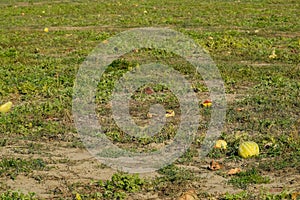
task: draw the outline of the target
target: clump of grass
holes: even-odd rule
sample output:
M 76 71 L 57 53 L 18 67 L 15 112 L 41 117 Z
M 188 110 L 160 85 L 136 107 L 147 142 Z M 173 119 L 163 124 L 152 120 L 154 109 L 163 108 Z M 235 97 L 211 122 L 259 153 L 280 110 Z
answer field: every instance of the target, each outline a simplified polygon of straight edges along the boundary
M 6 146 L 7 142 L 7 139 L 5 138 L 2 139 L 1 137 L 0 142 L 0 147 Z
M 159 181 L 157 182 L 162 182 L 167 181 L 173 183 L 182 183 L 185 181 L 192 180 L 196 179 L 195 178 L 194 174 L 190 172 L 191 171 L 175 166 L 173 164 L 159 170 L 158 172 L 163 175 L 163 176 L 157 179 Z
M 0 173 L 1 177 L 3 175 L 8 176 L 12 179 L 15 179 L 18 174 L 23 173 L 29 173 L 33 170 L 41 170 L 45 168 L 46 166 L 45 162 L 41 159 L 36 159 L 26 160 L 19 158 L 2 158 L 2 160 L 0 162 Z
M 105 182 L 99 181 L 98 183 L 103 189 L 104 190 L 102 194 L 105 199 L 125 199 L 127 195 L 126 196 L 126 192 L 136 192 L 140 190 L 145 183 L 146 182 L 142 179 L 136 174 L 133 175 L 124 173 L 117 173 L 112 176 L 111 180 L 109 180 Z
M 85 185 L 80 182 L 74 183 L 69 186 L 73 192 L 73 199 L 99 199 L 118 200 L 122 200 L 127 198 L 129 193 L 133 193 L 141 191 L 144 187 L 146 183 L 145 179 L 140 178 L 138 174 L 129 174 L 121 172 L 117 172 L 112 176 L 111 180 L 104 181 L 100 180 L 87 185 Z
M 3 193 L 0 196 L 0 200 L 35 200 L 38 199 L 34 197 L 35 195 L 35 193 L 30 193 L 26 194 L 16 191 L 7 191 Z
M 253 199 L 270 200 L 274 200 L 289 199 L 294 199 L 292 198 L 291 198 L 291 194 L 288 193 L 290 192 L 283 191 L 277 194 L 271 194 L 265 191 L 263 191 L 257 196 L 251 193 L 246 191 L 241 191 L 243 192 L 240 192 L 233 194 L 227 192 L 221 199 L 224 200 L 240 200 Z
M 226 193 L 224 197 L 223 196 L 222 200 L 240 200 L 244 199 L 249 198 L 249 193 L 248 195 L 247 191 L 243 191 L 235 194 Z
M 151 182 L 151 187 L 156 191 L 163 191 L 162 195 L 164 196 L 175 197 L 174 195 L 178 194 L 179 190 L 183 190 L 182 191 L 188 187 L 190 188 L 187 189 L 191 189 L 190 187 L 191 185 L 190 184 L 191 182 L 195 182 L 200 180 L 201 179 L 197 176 L 191 171 L 187 169 L 171 164 L 159 170 L 158 173 L 161 175 Z
M 258 171 L 255 168 L 242 172 L 238 174 L 234 177 L 229 180 L 229 184 L 230 183 L 236 187 L 243 189 L 245 189 L 251 184 L 256 184 L 269 183 L 270 179 L 267 177 L 261 176 Z

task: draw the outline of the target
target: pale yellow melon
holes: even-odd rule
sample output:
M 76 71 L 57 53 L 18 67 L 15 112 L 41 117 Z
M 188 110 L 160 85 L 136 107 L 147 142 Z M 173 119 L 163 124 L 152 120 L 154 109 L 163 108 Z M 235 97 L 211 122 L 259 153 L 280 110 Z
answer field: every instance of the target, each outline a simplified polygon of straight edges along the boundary
M 12 102 L 8 102 L 0 106 L 0 112 L 3 113 L 9 112 L 12 106 Z
M 254 156 L 259 155 L 259 147 L 257 143 L 251 141 L 248 141 L 241 143 L 238 149 L 238 155 L 242 157 L 242 158 L 246 158 Z

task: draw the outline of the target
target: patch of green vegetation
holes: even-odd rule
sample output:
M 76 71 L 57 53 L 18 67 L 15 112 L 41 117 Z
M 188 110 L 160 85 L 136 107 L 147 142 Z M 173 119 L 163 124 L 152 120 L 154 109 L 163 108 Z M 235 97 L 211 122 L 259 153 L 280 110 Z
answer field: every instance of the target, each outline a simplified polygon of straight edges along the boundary
M 19 158 L 2 158 L 0 162 L 0 175 L 8 176 L 12 179 L 15 179 L 17 175 L 21 173 L 25 173 L 27 174 L 31 172 L 33 170 L 41 170 L 45 169 L 46 165 L 46 163 L 41 159 L 34 159 L 26 160 Z
M 103 180 L 97 181 L 93 181 L 89 184 L 78 182 L 72 184 L 68 186 L 71 191 L 73 191 L 73 199 L 78 199 L 78 196 L 83 199 L 108 199 L 119 200 L 126 199 L 128 196 L 130 194 L 142 191 L 144 187 L 147 183 L 144 179 L 140 178 L 138 174 L 129 174 L 121 172 L 116 172 L 111 178 L 111 180 L 101 181 Z
M 1 194 L 0 195 L 0 200 L 36 200 L 37 198 L 35 197 L 35 193 L 31 193 L 25 194 L 20 192 L 14 191 L 10 191 L 10 190 Z
M 228 150 L 227 149 L 213 148 L 208 154 L 207 156 L 211 158 L 218 159 L 216 158 L 221 158 L 225 156 L 226 156 L 226 152 L 228 152 Z M 236 154 L 234 150 L 233 154 L 230 154 L 233 152 L 229 151 L 231 152 L 227 154 L 231 155 L 229 156 L 234 156 Z
M 7 138 L 3 138 L 3 140 L 1 137 L 0 142 L 0 147 L 6 146 L 7 142 Z
M 192 148 L 190 148 L 179 158 L 178 158 L 177 162 L 181 164 L 187 164 L 192 162 L 194 157 L 197 157 L 199 154 L 196 148 L 190 147 Z
M 259 168 L 263 170 L 268 171 L 281 170 L 287 168 L 295 168 L 295 169 L 299 168 L 299 163 L 300 155 L 298 150 L 297 152 L 291 153 L 287 153 L 284 155 L 274 157 L 269 159 L 262 163 L 260 163 Z
M 294 168 L 298 169 L 300 165 L 299 114 L 300 103 L 299 32 L 300 26 L 298 14 L 300 4 L 293 0 L 252 0 L 238 1 L 232 0 L 192 1 L 188 0 L 163 2 L 158 0 L 140 1 L 136 0 L 126 1 L 78 1 L 74 2 L 30 0 L 26 2 L 17 0 L 1 0 L 0 5 L 1 13 L 0 28 L 0 102 L 13 101 L 14 105 L 12 111 L 6 114 L 0 115 L 0 148 L 6 148 L 11 141 L 32 140 L 36 142 L 54 140 L 70 142 L 69 147 L 84 147 L 78 138 L 71 138 L 66 135 L 76 133 L 72 117 L 72 89 L 77 70 L 86 57 L 100 42 L 128 28 L 151 26 L 172 28 L 188 35 L 209 52 L 219 69 L 224 81 L 226 92 L 229 96 L 227 115 L 222 137 L 228 144 L 227 150 L 213 149 L 209 154 L 209 158 L 225 158 L 226 162 L 241 161 L 237 154 L 237 148 L 241 140 L 252 140 L 259 144 L 260 154 L 257 158 L 247 160 L 251 166 L 252 161 L 262 161 L 257 169 L 266 172 Z M 170 53 L 157 50 L 143 49 L 128 54 L 112 63 L 108 67 L 99 84 L 96 97 L 97 113 L 103 121 L 103 129 L 110 140 L 124 148 L 138 151 L 151 143 L 162 143 L 173 138 L 177 130 L 178 118 L 169 121 L 160 133 L 150 138 L 132 138 L 120 130 L 109 116 L 111 112 L 108 104 L 115 81 L 130 70 L 136 70 L 137 66 L 149 62 L 159 62 L 171 66 L 191 81 L 194 90 L 199 96 L 199 103 L 208 96 L 208 90 L 199 74 L 195 75 L 188 63 Z M 162 102 L 166 109 L 174 109 L 177 118 L 180 114 L 176 99 L 164 85 L 151 85 L 156 95 L 144 95 L 142 87 L 133 95 L 131 113 L 138 124 L 145 124 L 149 105 Z M 166 195 L 178 192 L 178 187 L 183 187 L 181 181 L 185 183 L 192 182 L 195 178 L 195 173 L 173 166 L 169 166 L 159 171 L 163 176 L 157 179 L 157 190 L 166 189 Z M 31 169 L 40 168 L 38 162 L 12 158 L 3 158 L 0 164 L 0 174 L 12 178 L 21 173 L 29 173 Z M 192 163 L 197 154 L 196 149 L 200 148 L 211 117 L 210 109 L 199 109 L 202 117 L 196 142 L 177 162 L 181 164 Z M 258 172 L 250 172 L 241 176 L 236 176 L 233 184 L 244 186 L 261 179 Z M 110 181 L 101 186 L 100 190 L 106 187 L 118 192 L 115 197 L 110 196 L 106 198 L 122 198 L 127 189 Z M 31 154 L 39 152 L 41 148 L 38 144 L 30 143 L 23 149 L 14 149 L 14 153 Z M 250 198 L 255 197 L 247 192 L 226 197 L 229 199 Z M 283 195 L 265 195 L 261 199 L 287 198 Z M 101 194 L 96 194 L 92 198 L 101 198 Z M 99 189 L 89 188 L 89 193 Z M 43 32 L 45 27 L 49 28 L 49 32 Z M 274 52 L 276 57 L 268 57 Z
M 186 187 L 192 182 L 199 181 L 200 181 L 200 178 L 191 171 L 187 169 L 171 164 L 159 170 L 158 172 L 161 176 L 157 177 L 152 181 L 151 182 L 151 187 L 156 191 L 163 191 L 163 195 L 175 198 L 174 194 L 176 194 L 180 191 L 184 191 L 186 189 L 191 189 Z
M 142 179 L 136 174 L 133 175 L 125 173 L 116 173 L 112 176 L 111 180 L 103 181 L 98 181 L 95 183 L 91 185 L 86 186 L 85 190 L 82 190 L 82 184 L 78 183 L 78 184 L 72 186 L 72 190 L 76 191 L 77 195 L 80 193 L 81 198 L 84 199 L 95 199 L 93 198 L 99 199 L 120 200 L 125 199 L 128 195 L 130 193 L 140 192 L 146 183 L 147 182 L 143 179 Z M 98 191 L 96 192 L 90 192 L 92 191 Z
M 141 179 L 139 177 L 137 174 L 132 175 L 130 174 L 121 173 L 117 173 L 113 175 L 110 181 L 106 181 L 103 185 L 104 188 L 108 190 L 113 189 L 119 189 L 128 192 L 136 192 L 140 190 L 144 183 L 145 182 Z
M 194 176 L 190 171 L 183 168 L 177 167 L 176 165 L 172 164 L 163 168 L 158 171 L 161 175 L 163 175 L 162 177 L 158 177 L 158 181 L 167 181 L 173 183 L 173 184 L 178 183 L 182 183 L 185 181 L 190 180 L 198 178 Z
M 235 194 L 226 193 L 224 197 L 223 196 L 222 200 L 243 200 L 249 198 L 249 195 L 247 191 L 243 191 Z
M 290 199 L 292 200 L 291 195 L 291 194 L 285 191 L 281 192 L 277 194 L 269 194 L 268 192 L 264 191 L 263 191 L 256 197 L 252 193 L 245 191 L 241 191 L 243 192 L 236 193 L 234 194 L 226 193 L 224 197 L 221 197 L 221 200 L 246 200 L 257 199 L 257 198 L 263 200 L 277 200 L 286 199 Z
M 259 172 L 254 168 L 249 170 L 248 170 L 245 172 L 238 173 L 236 176 L 231 178 L 228 182 L 236 187 L 244 189 L 246 189 L 249 184 L 254 184 L 269 183 L 270 179 L 269 178 L 265 176 L 261 176 Z
M 266 200 L 278 200 L 287 199 L 294 200 L 293 196 L 292 198 L 292 193 L 290 193 L 286 191 L 281 192 L 277 194 L 271 194 L 265 191 L 262 191 L 260 195 L 260 198 Z M 300 198 L 295 197 L 297 198 L 296 200 Z

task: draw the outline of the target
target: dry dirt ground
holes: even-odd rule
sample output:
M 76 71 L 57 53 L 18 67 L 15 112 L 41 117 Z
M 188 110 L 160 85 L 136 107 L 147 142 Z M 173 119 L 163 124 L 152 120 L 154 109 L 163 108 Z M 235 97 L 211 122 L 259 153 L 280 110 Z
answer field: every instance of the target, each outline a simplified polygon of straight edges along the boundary
M 3 188 L 18 190 L 25 193 L 30 192 L 35 192 L 37 197 L 44 199 L 71 198 L 74 193 L 71 188 L 71 184 L 77 184 L 88 185 L 94 180 L 109 180 L 113 174 L 117 171 L 103 165 L 97 160 L 90 155 L 88 151 L 83 148 L 79 148 L 71 147 L 69 143 L 53 141 L 50 142 L 38 143 L 40 149 L 28 152 L 28 144 L 32 145 L 33 141 L 20 141 L 18 142 L 1 148 L 1 157 L 11 157 L 27 159 L 42 158 L 47 164 L 47 169 L 40 171 L 34 171 L 27 174 L 19 174 L 14 180 L 6 176 L 0 178 Z M 186 168 L 192 171 L 196 174 L 202 177 L 201 181 L 196 183 L 191 183 L 191 186 L 198 188 L 197 193 L 207 193 L 213 196 L 217 197 L 227 192 L 232 193 L 236 193 L 242 191 L 233 187 L 227 183 L 227 179 L 222 176 L 218 172 L 208 170 L 210 159 L 197 160 L 195 157 L 195 164 L 190 166 L 180 165 L 180 167 Z M 300 188 L 300 174 L 294 171 L 298 169 L 286 169 L 278 173 L 274 174 L 271 172 L 267 174 L 271 179 L 270 184 L 263 184 L 250 187 L 250 191 L 259 192 L 263 190 L 272 193 L 278 193 L 287 190 L 295 190 Z M 149 192 L 129 195 L 128 199 L 172 199 L 164 196 L 160 191 Z M 234 163 L 226 163 L 221 171 L 225 171 L 231 168 L 238 167 L 242 168 L 248 163 L 245 161 Z M 140 176 L 148 179 L 152 179 L 160 175 L 154 171 L 154 173 L 140 174 Z M 183 191 L 178 190 L 178 196 Z M 222 159 L 216 161 L 223 163 Z

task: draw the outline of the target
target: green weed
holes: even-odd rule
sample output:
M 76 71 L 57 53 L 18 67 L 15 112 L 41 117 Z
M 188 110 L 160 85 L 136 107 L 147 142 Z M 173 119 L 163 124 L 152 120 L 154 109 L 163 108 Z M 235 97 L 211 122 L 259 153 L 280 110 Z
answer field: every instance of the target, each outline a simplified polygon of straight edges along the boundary
M 0 175 L 3 175 L 8 176 L 12 179 L 15 179 L 18 174 L 23 173 L 29 173 L 33 170 L 42 170 L 46 167 L 46 163 L 42 160 L 40 159 L 36 159 L 26 160 L 19 158 L 2 158 L 0 162 Z
M 10 190 L 6 192 L 1 194 L 0 196 L 0 200 L 36 200 L 37 198 L 35 197 L 35 193 L 31 193 L 25 194 L 20 192 L 14 191 L 10 191 Z
M 102 189 L 103 187 L 103 192 L 102 194 L 104 199 L 125 199 L 126 195 L 126 193 L 131 193 L 140 191 L 145 183 L 146 182 L 137 175 L 133 175 L 121 173 L 117 173 L 112 176 L 111 180 L 105 181 L 106 182 L 100 181 L 99 180 L 98 184 Z
M 245 171 L 247 172 L 242 172 L 236 175 L 238 176 L 231 178 L 228 182 L 239 188 L 246 189 L 249 184 L 254 184 L 269 183 L 270 179 L 267 177 L 261 176 L 259 172 L 254 168 L 252 169 Z

